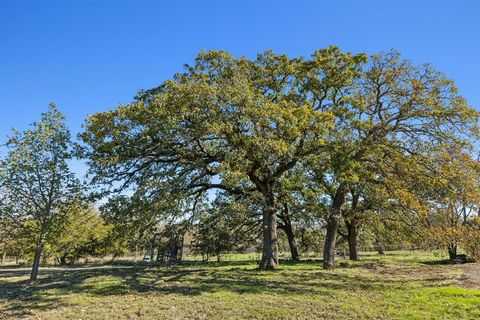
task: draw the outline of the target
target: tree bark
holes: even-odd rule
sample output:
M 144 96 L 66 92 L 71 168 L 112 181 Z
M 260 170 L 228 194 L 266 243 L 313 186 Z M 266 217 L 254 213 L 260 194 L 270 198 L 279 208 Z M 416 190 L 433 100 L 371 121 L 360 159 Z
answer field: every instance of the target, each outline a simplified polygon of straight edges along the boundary
M 296 241 L 291 224 L 290 219 L 287 220 L 289 221 L 285 224 L 284 231 L 287 237 L 291 255 L 291 260 L 294 261 L 300 261 L 298 249 Z
M 294 261 L 300 261 L 298 249 L 291 221 L 289 214 L 289 210 L 288 205 L 284 204 L 284 213 L 279 216 L 282 222 L 278 227 L 282 229 L 285 233 L 287 237 L 288 242 L 291 255 L 291 260 Z
M 169 262 L 172 263 L 176 263 L 178 260 L 178 253 L 179 249 L 178 240 L 174 240 L 174 241 L 169 249 L 170 253 L 169 254 Z
M 323 258 L 323 269 L 335 269 L 335 252 L 336 238 L 338 230 L 339 224 L 339 220 L 341 216 L 341 210 L 343 205 L 345 201 L 346 188 L 341 185 L 337 190 L 335 196 L 333 200 L 330 214 L 327 220 L 326 236 L 325 238 Z
M 448 252 L 450 260 L 452 260 L 456 258 L 457 254 L 457 247 L 456 243 L 451 243 L 448 247 Z
M 380 255 L 384 255 L 385 254 L 384 249 L 382 245 L 378 245 L 377 249 L 377 253 Z
M 40 264 L 41 255 L 43 250 L 43 241 L 41 241 L 37 246 L 35 252 L 33 264 L 30 279 L 30 283 L 31 283 L 37 280 L 39 266 Z
M 260 264 L 260 269 L 269 270 L 274 269 L 278 267 L 278 252 L 277 229 L 277 217 L 276 213 L 275 200 L 273 192 L 269 190 L 265 197 L 266 206 L 263 213 L 262 225 L 263 229 L 263 251 L 262 260 Z
M 347 229 L 347 234 L 349 249 L 349 259 L 355 261 L 359 260 L 358 249 L 358 228 L 357 224 L 354 219 L 350 220 L 350 221 L 346 219 L 345 221 Z
M 323 262 L 323 269 L 335 269 L 335 251 L 336 237 L 339 225 L 338 217 L 334 216 L 330 216 L 327 222 L 326 236 L 324 245 Z

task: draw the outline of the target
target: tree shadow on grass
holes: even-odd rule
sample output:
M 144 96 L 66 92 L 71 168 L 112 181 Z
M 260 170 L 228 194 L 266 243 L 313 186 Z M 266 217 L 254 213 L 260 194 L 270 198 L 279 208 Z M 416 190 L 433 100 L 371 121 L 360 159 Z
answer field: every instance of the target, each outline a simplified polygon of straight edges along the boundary
M 434 265 L 432 266 L 439 265 L 455 265 L 455 263 L 448 259 L 444 259 L 442 260 L 438 260 L 424 261 L 420 262 L 420 264 L 427 265 Z
M 270 294 L 287 295 L 298 294 L 332 296 L 343 290 L 370 290 L 381 291 L 404 285 L 404 280 L 392 278 L 379 279 L 360 272 L 347 272 L 323 271 L 318 268 L 313 268 L 310 263 L 303 264 L 307 269 L 281 269 L 277 271 L 261 271 L 252 267 L 252 262 L 237 262 L 203 263 L 191 262 L 176 266 L 172 265 L 155 266 L 133 265 L 94 266 L 78 268 L 41 268 L 39 280 L 33 285 L 29 285 L 27 281 L 29 270 L 0 269 L 0 308 L 5 305 L 0 312 L 0 318 L 5 317 L 19 318 L 37 311 L 52 309 L 70 304 L 68 297 L 77 294 L 96 297 L 135 294 L 139 295 L 146 294 L 168 295 L 172 294 L 189 296 L 226 291 L 239 294 Z

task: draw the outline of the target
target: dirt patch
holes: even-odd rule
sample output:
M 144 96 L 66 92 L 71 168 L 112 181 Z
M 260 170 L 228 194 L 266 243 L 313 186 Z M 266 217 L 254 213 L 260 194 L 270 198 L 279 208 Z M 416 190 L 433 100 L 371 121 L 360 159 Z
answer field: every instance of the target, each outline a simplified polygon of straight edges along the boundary
M 387 266 L 387 264 L 383 262 L 371 262 L 373 263 L 368 263 L 362 266 L 362 268 L 364 268 L 370 270 L 376 271 L 385 269 Z
M 460 283 L 463 287 L 480 289 L 480 265 L 478 264 L 466 264 L 462 266 L 463 272 L 463 273 L 458 279 Z

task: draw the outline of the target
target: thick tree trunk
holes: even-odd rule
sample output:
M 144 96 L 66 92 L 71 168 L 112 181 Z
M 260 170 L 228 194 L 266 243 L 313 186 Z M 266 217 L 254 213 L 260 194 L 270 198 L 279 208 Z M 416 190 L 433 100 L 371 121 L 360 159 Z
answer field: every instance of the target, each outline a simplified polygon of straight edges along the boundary
M 377 253 L 380 255 L 384 255 L 385 254 L 384 249 L 382 245 L 378 245 L 377 249 Z
M 283 214 L 279 215 L 281 222 L 278 227 L 282 229 L 287 237 L 288 242 L 291 255 L 291 260 L 294 261 L 299 261 L 299 254 L 297 245 L 291 221 L 289 214 L 289 210 L 288 205 L 284 204 L 284 210 Z
M 40 264 L 41 255 L 43 250 L 43 242 L 40 242 L 37 246 L 35 252 L 33 264 L 30 278 L 30 282 L 33 282 L 37 280 L 39 266 Z
M 277 218 L 275 205 L 275 201 L 274 197 L 273 192 L 269 192 L 266 197 L 266 207 L 263 213 L 263 219 L 262 223 L 263 231 L 263 251 L 262 260 L 260 264 L 260 268 L 265 270 L 269 270 L 277 268 L 278 264 L 278 252 L 277 229 Z
M 338 218 L 339 217 L 333 216 L 327 220 L 326 236 L 324 245 L 323 262 L 323 269 L 335 269 L 335 251 L 336 237 L 339 225 Z
M 345 220 L 346 225 L 348 234 L 347 235 L 348 239 L 349 251 L 349 259 L 354 261 L 359 260 L 358 249 L 358 227 L 355 221 L 353 220 L 349 221 Z
M 300 260 L 299 255 L 297 244 L 294 235 L 292 227 L 290 221 L 286 224 L 284 229 L 289 245 L 291 256 L 291 260 L 294 261 L 298 261 Z
M 330 216 L 328 217 L 327 222 L 326 234 L 324 246 L 323 261 L 323 269 L 335 269 L 335 252 L 336 238 L 338 230 L 339 224 L 339 220 L 341 216 L 341 209 L 345 201 L 345 197 L 346 191 L 345 187 L 339 186 L 333 200 Z
M 448 252 L 450 260 L 452 260 L 456 258 L 457 254 L 457 247 L 456 243 L 451 243 L 448 247 Z
M 174 263 L 176 263 L 178 260 L 178 252 L 179 248 L 177 240 L 176 242 L 175 240 L 170 249 L 170 251 L 169 262 Z

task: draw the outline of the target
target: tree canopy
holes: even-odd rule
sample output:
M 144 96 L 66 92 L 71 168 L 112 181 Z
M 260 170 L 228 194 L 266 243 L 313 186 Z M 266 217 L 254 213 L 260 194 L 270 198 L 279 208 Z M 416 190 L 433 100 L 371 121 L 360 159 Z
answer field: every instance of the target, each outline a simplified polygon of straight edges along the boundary
M 69 131 L 63 122 L 64 117 L 52 103 L 47 113 L 43 113 L 39 122 L 34 122 L 30 129 L 23 132 L 15 131 L 8 141 L 7 146 L 8 154 L 0 163 L 0 190 L 2 196 L 0 200 L 0 213 L 2 217 L 24 232 L 36 246 L 34 264 L 30 281 L 36 280 L 40 258 L 45 243 L 65 221 L 66 208 L 74 203 L 81 197 L 83 190 L 79 181 L 69 169 L 67 161 L 72 158 L 72 148 Z
M 360 200 L 363 204 L 369 197 L 364 190 L 374 190 L 376 185 L 403 178 L 387 167 L 408 157 L 428 157 L 430 150 L 440 145 L 467 146 L 476 132 L 477 114 L 458 93 L 452 81 L 428 65 L 415 66 L 393 51 L 370 56 L 342 52 L 335 46 L 313 52 L 310 58 L 291 58 L 268 51 L 258 55 L 256 59 L 236 58 L 224 51 L 201 52 L 192 66 L 156 88 L 140 92 L 133 102 L 108 112 L 98 113 L 89 117 L 82 137 L 87 146 L 85 150 L 95 182 L 114 188 L 119 192 L 132 188 L 135 197 L 154 203 L 171 194 L 195 207 L 198 199 L 210 189 L 221 190 L 233 196 L 260 196 L 262 209 L 263 254 L 261 268 L 274 269 L 278 263 L 277 219 L 281 217 L 280 202 L 283 186 L 294 172 L 305 174 L 309 182 L 298 190 L 310 208 L 322 206 L 328 209 L 313 209 L 325 213 L 326 238 L 324 250 L 324 268 L 334 268 L 335 243 L 342 216 L 348 226 L 357 224 L 355 211 Z M 398 196 L 389 187 L 388 198 Z M 311 190 L 316 196 L 310 198 L 304 190 Z
M 279 263 L 279 247 L 289 249 L 293 261 L 300 260 L 301 251 L 323 252 L 323 268 L 334 268 L 337 249 L 348 249 L 350 259 L 359 260 L 359 242 L 372 244 L 381 252 L 386 244 L 405 243 L 446 248 L 454 260 L 458 245 L 478 259 L 478 205 L 479 201 L 478 114 L 459 93 L 453 82 L 428 64 L 415 65 L 394 51 L 370 55 L 345 52 L 334 46 L 312 52 L 312 56 L 292 58 L 267 51 L 254 58 L 235 57 L 225 51 L 200 52 L 192 65 L 154 88 L 140 91 L 131 103 L 89 116 L 75 149 L 63 116 L 54 105 L 28 130 L 14 133 L 7 142 L 7 155 L 0 160 L 0 222 L 12 231 L 0 233 L 4 253 L 28 237 L 35 246 L 33 281 L 44 248 L 61 263 L 74 262 L 86 255 L 120 254 L 126 251 L 148 250 L 151 260 L 157 248 L 157 261 L 181 261 L 184 240 L 189 237 L 194 252 L 219 258 L 226 251 L 262 246 L 261 269 L 276 269 Z M 90 181 L 101 204 L 98 212 L 84 199 L 87 191 L 69 169 L 68 163 L 76 155 L 87 159 Z M 21 243 L 18 255 L 32 249 Z

